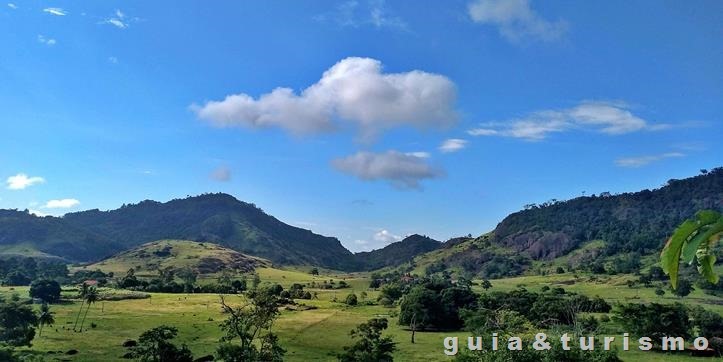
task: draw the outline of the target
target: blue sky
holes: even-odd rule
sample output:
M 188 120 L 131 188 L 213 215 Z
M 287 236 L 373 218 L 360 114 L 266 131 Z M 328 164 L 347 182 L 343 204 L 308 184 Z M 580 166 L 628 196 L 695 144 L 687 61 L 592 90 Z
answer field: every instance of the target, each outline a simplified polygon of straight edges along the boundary
M 720 137 L 723 100 L 723 2 L 627 1 L 586 2 L 485 0 L 404 2 L 359 1 L 342 2 L 206 2 L 16 1 L 0 5 L 0 181 L 0 208 L 30 209 L 39 214 L 55 215 L 92 208 L 109 209 L 145 199 L 164 200 L 207 192 L 225 192 L 257 205 L 283 221 L 340 239 L 353 251 L 377 248 L 413 232 L 440 239 L 489 231 L 505 216 L 529 203 L 609 191 L 620 192 L 659 187 L 669 179 L 696 175 L 699 169 L 721 166 Z

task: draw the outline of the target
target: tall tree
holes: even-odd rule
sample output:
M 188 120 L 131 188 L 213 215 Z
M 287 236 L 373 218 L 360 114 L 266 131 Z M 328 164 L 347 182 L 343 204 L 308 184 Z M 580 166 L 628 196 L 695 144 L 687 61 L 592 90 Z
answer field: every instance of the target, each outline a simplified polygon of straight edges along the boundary
M 55 322 L 54 315 L 55 313 L 51 311 L 47 303 L 43 303 L 41 307 L 40 312 L 38 316 L 39 328 L 39 336 L 42 336 L 42 331 L 44 326 L 49 325 L 47 326 L 52 326 Z
M 79 294 L 78 296 L 81 300 L 81 305 L 74 324 L 73 330 L 76 331 L 77 327 L 85 302 L 85 298 L 89 290 L 89 286 L 85 282 L 80 285 Z
M 35 328 L 38 324 L 38 317 L 31 307 L 20 302 L 18 298 L 14 298 L 7 302 L 0 297 L 0 344 L 5 344 L 11 346 L 30 346 L 31 342 L 35 335 Z
M 223 343 L 219 346 L 217 353 L 221 360 L 228 362 L 263 361 L 277 362 L 282 361 L 285 350 L 279 345 L 277 336 L 271 332 L 271 327 L 279 314 L 277 302 L 278 298 L 273 291 L 267 288 L 261 288 L 249 293 L 248 303 L 235 307 L 228 304 L 223 296 L 221 296 L 221 304 L 224 312 L 230 316 L 220 325 L 225 334 L 222 338 Z M 238 344 L 229 344 L 235 340 Z
M 80 327 L 80 331 L 82 332 L 84 324 L 90 308 L 97 300 L 98 302 L 99 295 L 96 288 L 91 286 L 85 296 L 85 301 L 87 305 L 86 310 L 81 323 Z

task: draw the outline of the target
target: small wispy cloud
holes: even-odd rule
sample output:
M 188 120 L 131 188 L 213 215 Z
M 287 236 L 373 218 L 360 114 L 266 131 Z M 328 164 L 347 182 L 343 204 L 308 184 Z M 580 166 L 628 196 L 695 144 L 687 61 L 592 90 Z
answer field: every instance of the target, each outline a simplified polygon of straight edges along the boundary
M 354 0 L 350 0 L 338 4 L 331 12 L 315 16 L 314 20 L 325 22 L 333 22 L 344 27 L 354 27 L 371 26 L 379 29 L 386 28 L 401 30 L 408 30 L 408 25 L 402 18 L 394 15 L 387 6 L 384 0 L 371 0 L 362 4 L 358 1 Z
M 29 212 L 29 213 L 34 215 L 38 217 L 42 217 L 49 216 L 49 214 L 45 213 L 42 212 L 37 210 L 31 209 L 27 211 Z
M 420 158 L 427 158 L 431 157 L 431 154 L 428 152 L 420 151 L 416 151 L 418 152 L 411 152 L 405 153 L 405 155 L 412 156 Z
M 231 180 L 232 176 L 231 170 L 227 167 L 220 167 L 216 169 L 210 175 L 213 180 L 221 182 L 227 182 Z
M 67 12 L 61 8 L 54 7 L 51 7 L 43 9 L 43 12 L 45 12 L 52 15 L 59 16 L 63 16 L 67 15 Z
M 38 42 L 45 45 L 52 46 L 56 44 L 57 43 L 56 39 L 46 37 L 43 35 L 38 35 L 37 38 Z
M 463 139 L 447 139 L 439 146 L 439 150 L 444 153 L 449 153 L 456 152 L 466 147 L 467 141 Z
M 656 131 L 668 128 L 663 124 L 652 124 L 638 116 L 634 115 L 626 104 L 618 102 L 586 101 L 572 108 L 551 110 L 543 110 L 535 112 L 523 117 L 500 122 L 490 122 L 483 124 L 479 127 L 466 131 L 471 136 L 500 136 L 518 138 L 534 141 L 545 139 L 551 134 L 583 129 L 610 135 L 619 135 L 643 130 Z
M 7 6 L 12 9 L 16 9 L 18 8 L 17 5 L 16 5 L 13 3 L 7 3 Z
M 116 57 L 112 56 L 110 57 L 108 57 L 108 62 L 112 64 L 116 64 L 118 63 L 118 59 Z
M 637 168 L 645 166 L 652 163 L 664 160 L 670 158 L 677 158 L 687 156 L 683 153 L 677 152 L 670 152 L 654 155 L 650 155 L 634 157 L 622 158 L 615 160 L 615 164 L 620 167 L 631 168 Z
M 120 9 L 116 9 L 114 13 L 110 16 L 102 21 L 101 24 L 108 24 L 120 29 L 126 29 L 130 26 L 131 22 L 136 22 L 140 19 L 134 17 L 130 18 L 124 13 Z
M 20 173 L 10 177 L 8 177 L 6 181 L 7 189 L 12 190 L 22 190 L 28 187 L 38 184 L 45 183 L 45 178 L 36 176 L 30 177 L 24 173 Z
M 497 27 L 501 36 L 510 42 L 517 43 L 527 39 L 539 40 L 548 42 L 561 39 L 567 33 L 568 25 L 564 20 L 550 21 L 545 19 L 532 9 L 528 0 L 475 0 L 468 4 L 468 14 L 474 22 Z
M 402 236 L 396 235 L 385 229 L 384 229 L 377 231 L 373 236 L 374 241 L 382 242 L 386 244 L 402 240 L 403 238 Z
M 42 207 L 48 209 L 70 208 L 74 207 L 80 204 L 80 201 L 76 199 L 68 198 L 69 199 L 64 199 L 50 200 Z

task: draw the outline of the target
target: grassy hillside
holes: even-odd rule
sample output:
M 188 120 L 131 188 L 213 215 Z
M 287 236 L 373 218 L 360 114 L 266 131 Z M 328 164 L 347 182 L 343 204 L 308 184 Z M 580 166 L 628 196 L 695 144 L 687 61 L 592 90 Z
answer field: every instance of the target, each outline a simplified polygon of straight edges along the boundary
M 99 262 L 76 268 L 73 270 L 94 270 L 99 269 L 107 273 L 112 272 L 118 275 L 123 275 L 132 267 L 138 275 L 156 275 L 159 269 L 164 269 L 168 268 L 177 269 L 189 267 L 202 275 L 207 274 L 214 274 L 224 270 L 237 273 L 251 272 L 258 267 L 270 266 L 271 262 L 267 260 L 242 254 L 236 251 L 211 243 L 205 243 L 183 240 L 162 240 L 144 244 Z

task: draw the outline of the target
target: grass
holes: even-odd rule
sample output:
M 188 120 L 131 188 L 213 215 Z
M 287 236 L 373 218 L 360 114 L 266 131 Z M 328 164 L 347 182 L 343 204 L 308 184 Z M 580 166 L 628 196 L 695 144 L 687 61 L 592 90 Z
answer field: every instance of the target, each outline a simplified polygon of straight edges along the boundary
M 98 302 L 92 307 L 83 333 L 72 332 L 72 326 L 80 305 L 78 301 L 51 306 L 56 315 L 56 325 L 44 328 L 43 337 L 36 337 L 33 348 L 47 356 L 56 356 L 72 361 L 122 361 L 121 356 L 128 351 L 121 344 L 128 339 L 136 339 L 145 330 L 164 324 L 176 326 L 179 330 L 178 343 L 186 343 L 197 357 L 213 354 L 221 335 L 218 325 L 225 317 L 221 312 L 218 296 L 213 294 L 151 294 L 151 298 L 145 299 Z M 372 317 L 388 317 L 391 326 L 386 333 L 394 338 L 398 348 L 394 359 L 400 361 L 443 361 L 454 359 L 444 355 L 442 341 L 447 336 L 460 336 L 460 348 L 466 344 L 467 332 L 431 332 L 417 333 L 416 344 L 410 343 L 410 332 L 395 323 L 398 308 L 389 309 L 379 306 L 364 306 L 350 307 L 332 301 L 335 297 L 341 301 L 352 291 L 359 295 L 364 289 L 368 299 L 376 299 L 378 292 L 365 289 L 369 281 L 364 274 L 340 274 L 313 276 L 300 269 L 291 270 L 261 268 L 257 271 L 265 283 L 279 283 L 286 286 L 295 283 L 329 280 L 344 280 L 353 287 L 339 290 L 316 290 L 320 299 L 299 302 L 319 308 L 305 311 L 283 311 L 273 327 L 287 353 L 285 361 L 335 361 L 335 355 L 352 342 L 349 331 Z M 552 287 L 561 286 L 568 290 L 592 296 L 599 295 L 611 302 L 674 302 L 680 299 L 669 295 L 659 298 L 653 292 L 654 288 L 628 288 L 625 282 L 633 276 L 613 276 L 592 280 L 586 275 L 576 277 L 570 273 L 543 276 L 528 276 L 492 280 L 493 287 L 490 291 L 507 291 L 522 285 L 533 291 L 547 285 Z M 618 354 L 624 361 L 690 361 L 694 359 L 684 354 L 673 355 L 633 350 Z M 723 307 L 715 304 L 716 298 L 696 291 L 683 300 L 687 303 L 702 305 L 723 314 Z M 13 288 L 1 287 L 0 295 L 16 294 L 27 296 L 28 287 Z M 72 348 L 80 352 L 74 356 L 67 356 L 62 353 Z M 226 300 L 232 303 L 242 301 L 240 296 L 229 296 Z M 64 291 L 64 296 L 73 296 L 72 291 Z M 97 324 L 95 328 L 90 327 L 91 323 Z

